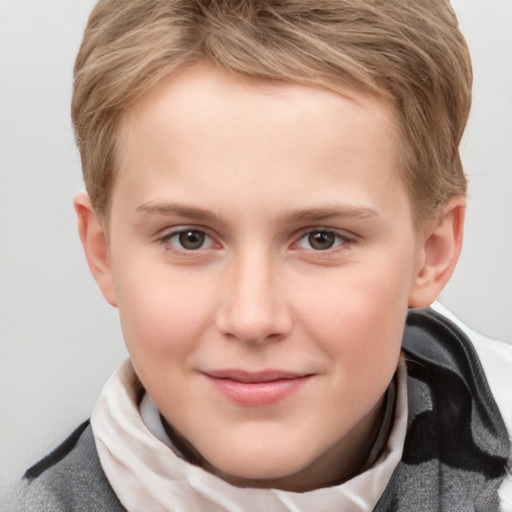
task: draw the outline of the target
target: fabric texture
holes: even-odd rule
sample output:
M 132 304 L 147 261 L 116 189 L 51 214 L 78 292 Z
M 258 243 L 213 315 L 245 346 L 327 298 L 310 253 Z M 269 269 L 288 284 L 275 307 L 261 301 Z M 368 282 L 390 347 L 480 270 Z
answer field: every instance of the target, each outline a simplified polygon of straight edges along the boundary
M 506 359 L 512 350 L 498 350 L 495 345 L 477 342 L 478 352 L 488 368 L 490 363 L 495 364 L 491 382 L 500 403 L 496 404 L 474 347 L 464 333 L 445 317 L 431 310 L 417 310 L 409 312 L 402 350 L 407 358 L 407 392 L 409 398 L 407 428 L 401 460 L 392 471 L 375 511 L 431 512 L 436 511 L 463 512 L 512 512 L 510 505 L 511 476 L 507 469 L 507 460 L 510 455 L 510 441 L 506 426 L 511 432 L 509 371 L 511 362 Z M 26 481 L 15 504 L 8 510 L 17 511 L 74 511 L 97 510 L 119 512 L 125 510 L 106 477 L 111 470 L 99 461 L 90 426 L 82 425 L 63 445 L 26 473 Z M 173 503 L 157 508 L 141 504 L 129 508 L 130 512 L 166 510 L 227 510 L 232 511 L 251 510 L 243 507 L 220 508 L 213 504 L 217 496 L 214 489 L 209 489 L 209 502 L 184 502 L 176 507 Z M 325 489 L 300 494 L 306 499 L 300 509 L 291 504 L 289 510 L 299 511 L 326 510 L 362 510 L 339 504 L 326 506 L 318 495 L 309 503 L 306 498 Z M 252 509 L 270 511 L 261 496 L 266 490 L 232 488 L 244 493 L 251 493 Z M 205 480 L 216 477 L 192 465 L 195 471 L 188 475 L 190 485 L 203 485 Z M 136 404 L 140 400 L 142 389 L 134 385 L 129 400 Z M 131 451 L 136 452 L 145 447 L 136 436 Z M 173 452 L 155 437 L 151 436 L 161 451 Z M 152 470 L 156 476 L 161 469 L 157 461 Z M 117 400 L 119 407 L 126 408 L 127 402 Z M 221 480 L 218 492 L 229 484 Z M 101 440 L 95 439 L 101 457 Z M 173 454 L 184 465 L 190 465 Z
M 403 342 L 403 350 L 407 359 L 409 399 L 409 419 L 402 460 L 394 473 L 386 490 L 375 511 L 401 510 L 422 511 L 446 510 L 451 512 L 478 511 L 497 511 L 500 507 L 499 488 L 506 477 L 510 448 L 509 435 L 498 407 L 493 398 L 477 354 L 470 341 L 459 328 L 439 313 L 429 309 L 409 311 Z
M 343 484 L 303 493 L 287 492 L 274 489 L 245 489 L 233 486 L 199 467 L 183 460 L 162 427 L 156 406 L 152 406 L 146 395 L 141 403 L 140 415 L 135 401 L 126 397 L 134 387 L 125 385 L 136 378 L 128 361 L 106 386 L 103 396 L 93 414 L 92 423 L 102 465 L 116 493 L 126 508 L 130 510 L 141 510 L 144 506 L 153 511 L 178 510 L 197 510 L 241 512 L 263 511 L 270 512 L 343 510 L 371 512 L 387 484 L 390 476 L 399 461 L 405 435 L 407 413 L 406 406 L 406 376 L 405 363 L 401 366 L 397 379 L 400 390 L 394 416 L 394 428 L 387 436 L 372 467 Z M 119 410 L 116 405 L 122 402 L 131 402 L 130 409 Z M 142 448 L 137 453 L 129 449 L 135 442 Z M 149 423 L 150 428 L 146 428 L 145 420 Z
M 6 512 L 126 512 L 111 487 L 101 467 L 89 421 L 85 421 L 68 439 L 48 456 L 31 468 L 25 474 L 23 486 L 18 490 L 17 494 L 7 506 Z

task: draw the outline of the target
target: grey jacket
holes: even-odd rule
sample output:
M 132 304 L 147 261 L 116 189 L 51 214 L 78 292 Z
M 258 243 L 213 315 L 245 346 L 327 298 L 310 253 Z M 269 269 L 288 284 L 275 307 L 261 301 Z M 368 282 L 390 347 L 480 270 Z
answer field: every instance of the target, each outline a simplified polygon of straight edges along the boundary
M 403 350 L 407 358 L 409 411 L 407 432 L 402 459 L 393 474 L 374 512 L 471 512 L 496 512 L 499 507 L 498 489 L 506 474 L 510 443 L 504 422 L 490 391 L 478 357 L 471 343 L 462 331 L 443 316 L 429 309 L 411 311 L 408 316 L 403 342 Z M 100 465 L 89 423 L 85 421 L 62 445 L 26 472 L 23 485 L 7 510 L 14 512 L 120 512 L 125 511 L 111 487 Z

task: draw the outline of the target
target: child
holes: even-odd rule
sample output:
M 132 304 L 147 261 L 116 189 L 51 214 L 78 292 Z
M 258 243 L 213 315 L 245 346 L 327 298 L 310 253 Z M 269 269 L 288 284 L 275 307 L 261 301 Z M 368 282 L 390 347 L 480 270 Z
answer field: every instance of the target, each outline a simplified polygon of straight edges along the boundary
M 15 510 L 80 511 L 226 510 L 231 511 L 427 511 L 512 510 L 509 461 L 511 419 L 510 347 L 481 339 L 441 311 L 430 309 L 454 269 L 461 248 L 466 184 L 457 150 L 470 106 L 471 70 L 467 49 L 450 6 L 443 1 L 320 1 L 101 0 L 92 13 L 76 63 L 72 113 L 88 194 L 75 198 L 80 235 L 91 272 L 108 302 L 117 307 L 130 357 L 109 380 L 92 415 L 59 448 L 27 471 Z

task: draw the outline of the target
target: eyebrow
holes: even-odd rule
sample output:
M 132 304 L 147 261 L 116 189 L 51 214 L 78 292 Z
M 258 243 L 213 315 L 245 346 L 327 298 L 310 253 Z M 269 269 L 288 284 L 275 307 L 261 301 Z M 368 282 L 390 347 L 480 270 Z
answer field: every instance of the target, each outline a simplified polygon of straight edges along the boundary
M 148 202 L 136 208 L 136 211 L 145 214 L 168 215 L 173 215 L 200 220 L 206 220 L 214 218 L 214 214 L 207 210 L 178 203 L 156 203 Z
M 337 217 L 346 218 L 374 219 L 381 217 L 379 211 L 371 207 L 346 205 L 335 205 L 318 208 L 307 208 L 287 211 L 283 216 L 284 220 L 290 222 L 301 222 L 306 221 L 313 222 Z M 136 211 L 144 214 L 161 215 L 167 216 L 172 215 L 199 220 L 209 220 L 217 218 L 211 211 L 179 203 L 168 203 L 148 202 L 136 208 Z
M 348 218 L 373 219 L 381 217 L 381 215 L 378 210 L 371 207 L 363 207 L 348 205 L 335 205 L 319 208 L 302 209 L 285 213 L 284 218 L 289 221 L 319 221 L 335 217 Z

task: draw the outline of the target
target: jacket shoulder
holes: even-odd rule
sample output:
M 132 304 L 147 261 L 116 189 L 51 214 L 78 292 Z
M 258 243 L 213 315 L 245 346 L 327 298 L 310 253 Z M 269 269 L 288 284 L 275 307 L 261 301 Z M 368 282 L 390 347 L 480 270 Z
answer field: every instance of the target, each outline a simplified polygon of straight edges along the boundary
M 80 512 L 101 510 L 107 512 L 126 512 L 111 487 L 103 471 L 98 457 L 90 424 L 86 421 L 73 431 L 69 437 L 54 450 L 40 461 L 26 471 L 23 480 L 14 493 L 9 509 L 13 512 Z

